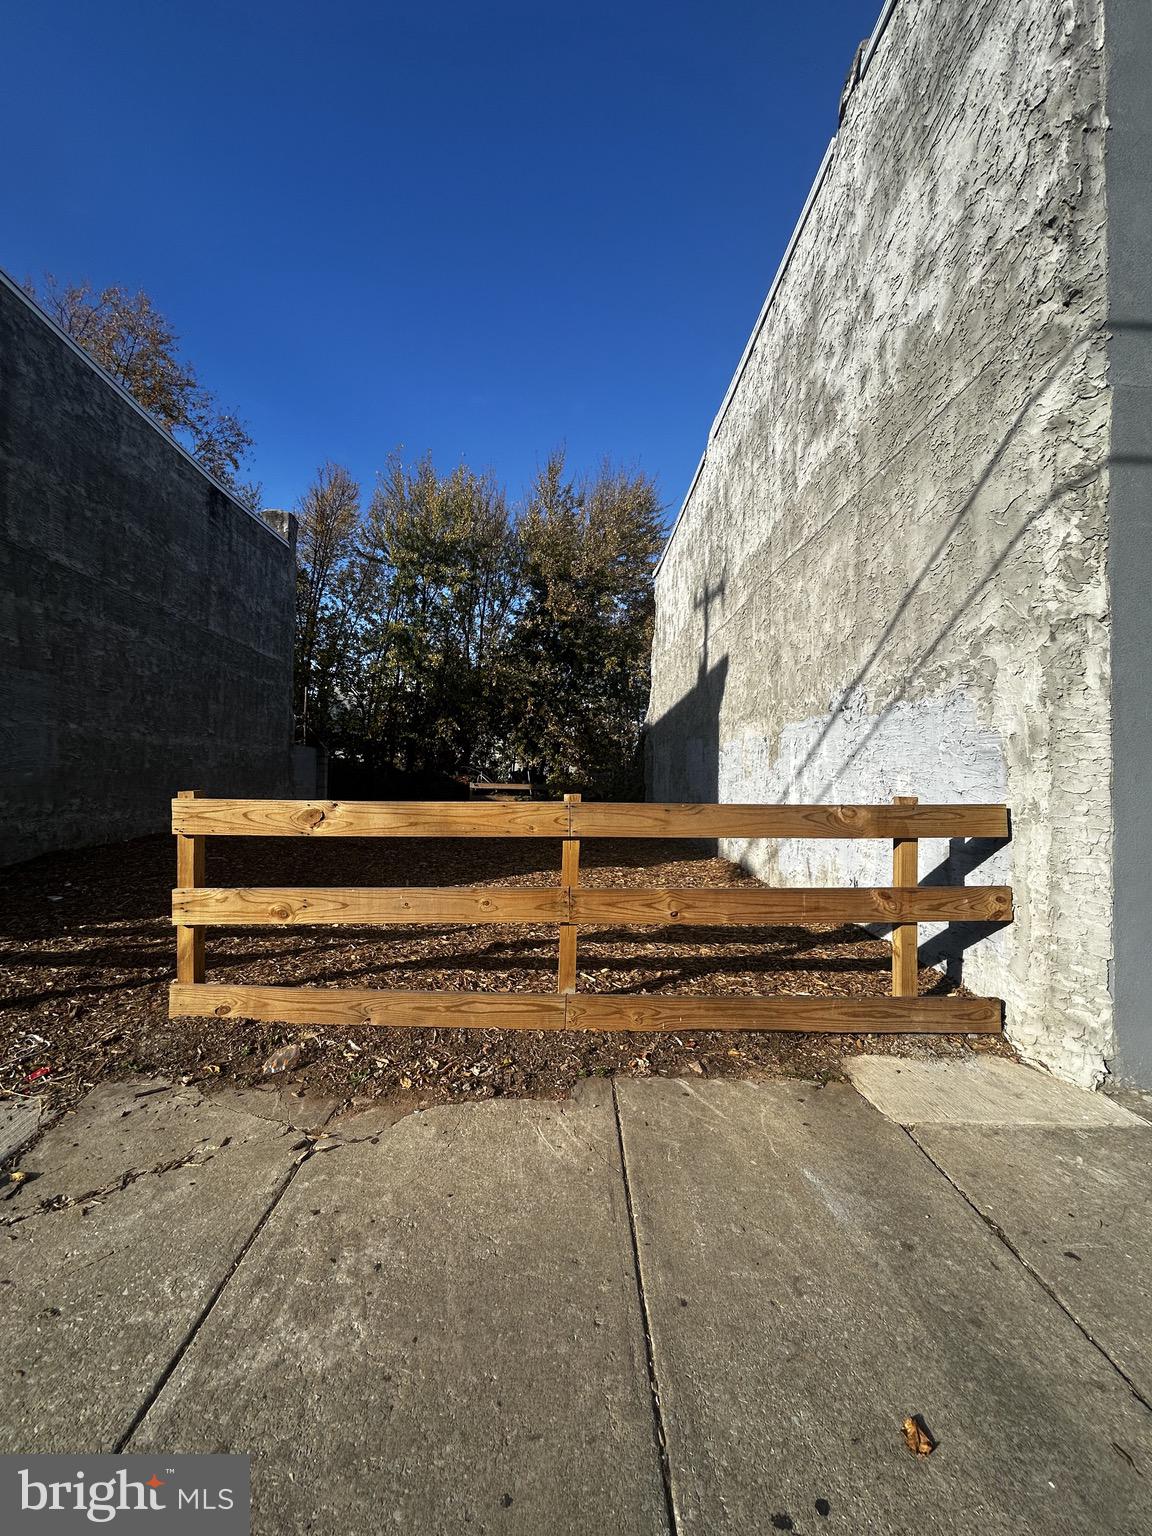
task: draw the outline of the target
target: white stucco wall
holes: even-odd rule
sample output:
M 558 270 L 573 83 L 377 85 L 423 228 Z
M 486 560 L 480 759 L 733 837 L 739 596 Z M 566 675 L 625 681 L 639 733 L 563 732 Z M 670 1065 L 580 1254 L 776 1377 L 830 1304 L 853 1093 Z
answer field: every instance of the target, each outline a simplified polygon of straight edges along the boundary
M 1107 966 L 1111 951 L 1109 647 L 1106 535 L 1109 394 L 1107 385 L 1102 24 L 1098 0 L 899 0 L 850 101 L 821 186 L 727 403 L 658 573 L 649 751 L 652 799 L 866 803 L 909 793 L 930 801 L 1008 801 L 1015 829 L 1010 849 L 953 849 L 973 882 L 1011 881 L 1017 922 L 963 950 L 962 980 L 975 991 L 1004 997 L 1009 1034 L 1024 1054 L 1085 1085 L 1100 1080 L 1113 1043 Z M 762 876 L 786 884 L 888 883 L 891 850 L 882 845 L 818 842 L 729 846 Z M 948 859 L 947 846 L 923 844 L 922 874 Z

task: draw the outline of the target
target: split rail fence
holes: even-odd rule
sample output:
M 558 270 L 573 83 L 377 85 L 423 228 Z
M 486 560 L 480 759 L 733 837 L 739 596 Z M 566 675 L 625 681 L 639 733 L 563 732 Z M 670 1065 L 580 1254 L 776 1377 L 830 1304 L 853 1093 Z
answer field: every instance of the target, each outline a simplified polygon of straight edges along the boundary
M 907 796 L 879 805 L 754 805 L 582 803 L 578 794 L 553 802 L 351 802 L 209 799 L 185 790 L 172 804 L 178 868 L 172 911 L 177 937 L 177 979 L 170 989 L 170 1015 L 232 1017 L 284 1023 L 665 1031 L 713 1029 L 855 1032 L 997 1032 L 1003 1025 L 999 999 L 917 995 L 917 925 L 921 922 L 1007 923 L 1012 918 L 1011 887 L 918 885 L 918 841 L 923 838 L 1008 838 L 1008 810 L 998 805 L 927 805 Z M 205 978 L 205 931 L 208 926 L 399 924 L 450 925 L 557 923 L 559 931 L 556 993 L 343 989 L 208 983 Z M 587 994 L 576 991 L 578 929 L 584 924 L 750 926 L 823 923 L 892 924 L 891 996 L 807 997 L 709 997 L 660 994 Z M 559 885 L 549 888 L 464 887 L 400 888 L 211 888 L 205 884 L 205 840 L 214 837 L 559 838 L 562 846 Z M 579 874 L 581 840 L 607 838 L 838 838 L 892 841 L 893 884 L 882 888 L 582 889 Z

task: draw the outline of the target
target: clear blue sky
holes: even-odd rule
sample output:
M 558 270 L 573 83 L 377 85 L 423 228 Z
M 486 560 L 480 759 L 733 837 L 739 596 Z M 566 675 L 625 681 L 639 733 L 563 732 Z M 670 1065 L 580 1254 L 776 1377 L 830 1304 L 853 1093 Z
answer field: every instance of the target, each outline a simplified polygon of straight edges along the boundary
M 426 0 L 426 4 L 117 0 L 11 6 L 5 15 L 0 137 L 6 152 L 0 264 L 18 279 L 50 268 L 58 276 L 144 287 L 174 323 L 203 381 L 250 424 L 267 505 L 292 506 L 321 459 L 343 460 L 368 486 L 393 446 L 494 469 L 516 495 L 544 453 L 563 440 L 577 469 L 609 455 L 652 472 L 673 512 L 683 496 L 714 416 L 836 121 L 838 95 L 858 41 L 873 28 L 880 0 L 835 0 L 802 6 L 780 0 L 580 0 Z

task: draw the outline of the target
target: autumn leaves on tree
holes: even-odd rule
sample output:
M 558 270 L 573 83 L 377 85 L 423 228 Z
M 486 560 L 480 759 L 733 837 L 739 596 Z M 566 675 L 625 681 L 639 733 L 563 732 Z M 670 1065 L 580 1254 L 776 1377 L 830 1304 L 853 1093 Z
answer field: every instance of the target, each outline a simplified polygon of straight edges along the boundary
M 83 348 L 167 431 L 195 456 L 202 465 L 255 511 L 259 509 L 261 487 L 238 478 L 252 444 L 252 438 L 238 417 L 221 407 L 213 395 L 201 385 L 194 369 L 178 352 L 179 338 L 146 293 L 114 285 L 98 290 L 86 282 L 63 284 L 47 273 L 40 288 L 28 280 L 24 288 L 72 339 Z

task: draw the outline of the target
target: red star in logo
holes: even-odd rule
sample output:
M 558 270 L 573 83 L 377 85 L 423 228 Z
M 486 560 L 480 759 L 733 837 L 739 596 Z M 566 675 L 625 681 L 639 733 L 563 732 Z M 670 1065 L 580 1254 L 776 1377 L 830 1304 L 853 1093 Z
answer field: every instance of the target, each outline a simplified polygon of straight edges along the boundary
M 156 1489 L 164 1485 L 164 1481 L 159 1479 L 154 1473 L 147 1482 L 146 1486 Z

